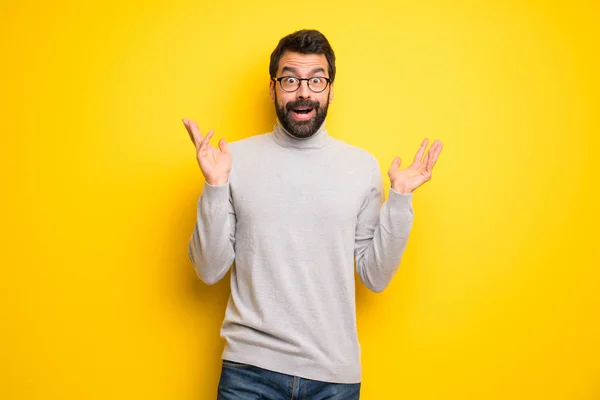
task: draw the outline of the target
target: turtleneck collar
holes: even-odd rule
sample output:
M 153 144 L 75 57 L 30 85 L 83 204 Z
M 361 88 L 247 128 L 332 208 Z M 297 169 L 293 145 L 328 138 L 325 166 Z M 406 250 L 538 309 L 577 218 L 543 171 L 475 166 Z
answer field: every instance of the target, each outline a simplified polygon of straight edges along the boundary
M 325 121 L 313 135 L 307 138 L 297 138 L 293 136 L 280 124 L 278 119 L 275 125 L 273 137 L 277 144 L 283 147 L 302 149 L 319 149 L 327 145 L 330 139 L 324 126 Z

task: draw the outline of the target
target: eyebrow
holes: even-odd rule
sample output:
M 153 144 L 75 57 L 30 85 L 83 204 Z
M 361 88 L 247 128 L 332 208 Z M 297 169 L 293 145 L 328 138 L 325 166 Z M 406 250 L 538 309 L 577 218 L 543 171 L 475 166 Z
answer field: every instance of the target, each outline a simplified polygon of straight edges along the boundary
M 282 69 L 282 73 L 286 72 L 290 72 L 294 74 L 298 73 L 297 72 L 297 69 L 292 67 L 286 66 L 285 65 Z M 315 74 L 319 72 L 325 72 L 324 68 L 320 67 L 314 69 L 309 73 L 314 74 Z

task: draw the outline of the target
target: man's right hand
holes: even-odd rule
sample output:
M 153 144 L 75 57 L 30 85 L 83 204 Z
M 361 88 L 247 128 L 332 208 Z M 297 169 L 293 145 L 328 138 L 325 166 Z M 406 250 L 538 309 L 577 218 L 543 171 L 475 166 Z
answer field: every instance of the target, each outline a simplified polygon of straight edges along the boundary
M 217 150 L 209 142 L 214 132 L 212 129 L 204 138 L 202 135 L 196 122 L 192 120 L 188 120 L 184 118 L 183 122 L 191 139 L 195 146 L 197 155 L 197 159 L 204 177 L 209 184 L 215 186 L 222 185 L 228 182 L 228 176 L 232 166 L 232 156 L 229 150 L 226 142 L 224 138 L 220 139 Z

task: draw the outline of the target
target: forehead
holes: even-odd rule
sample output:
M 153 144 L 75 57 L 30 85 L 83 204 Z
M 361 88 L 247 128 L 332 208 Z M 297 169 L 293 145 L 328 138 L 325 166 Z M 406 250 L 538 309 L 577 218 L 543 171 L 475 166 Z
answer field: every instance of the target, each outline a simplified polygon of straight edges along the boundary
M 299 74 L 309 73 L 318 68 L 322 68 L 326 74 L 328 71 L 328 63 L 324 54 L 305 54 L 287 51 L 280 57 L 278 68 L 278 75 L 282 71 L 284 67 L 294 68 Z

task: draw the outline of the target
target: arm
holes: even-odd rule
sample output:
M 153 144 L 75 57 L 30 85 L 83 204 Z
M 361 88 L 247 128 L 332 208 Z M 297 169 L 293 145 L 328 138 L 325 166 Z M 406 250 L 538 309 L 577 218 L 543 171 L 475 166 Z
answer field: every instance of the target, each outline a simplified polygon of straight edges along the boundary
M 370 193 L 364 201 L 358 216 L 355 239 L 355 255 L 357 272 L 362 282 L 372 291 L 381 292 L 387 287 L 399 267 L 400 261 L 406 247 L 413 220 L 412 194 L 400 194 L 391 189 L 388 201 L 381 205 L 383 199 L 382 182 L 378 163 L 372 174 L 372 184 Z
M 215 187 L 206 182 L 203 191 L 198 203 L 196 224 L 188 246 L 190 259 L 199 278 L 209 285 L 218 282 L 228 271 L 235 257 L 234 253 L 236 217 L 229 189 L 229 183 Z
M 388 173 L 391 185 L 388 201 L 379 210 L 379 205 L 382 200 L 381 178 L 377 164 L 371 176 L 371 192 L 364 201 L 358 216 L 355 240 L 355 255 L 357 271 L 362 282 L 373 291 L 380 292 L 385 289 L 398 269 L 401 257 L 406 247 L 413 220 L 412 197 L 413 191 L 431 179 L 432 171 L 442 149 L 443 144 L 437 139 L 432 145 L 423 159 L 428 140 L 424 139 L 412 163 L 408 168 L 400 170 L 401 161 L 397 156 L 393 161 Z
M 196 224 L 188 246 L 189 255 L 198 276 L 207 284 L 213 284 L 220 280 L 226 273 L 234 260 L 235 230 L 236 219 L 228 179 L 232 166 L 232 157 L 225 139 L 220 140 L 218 149 L 209 144 L 214 131 L 210 131 L 204 138 L 195 121 L 183 119 L 184 124 L 192 141 L 195 145 L 198 163 L 205 178 L 205 183 L 203 191 L 198 203 Z

